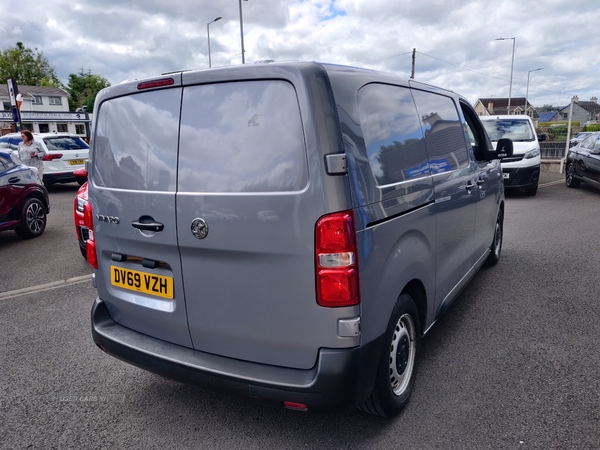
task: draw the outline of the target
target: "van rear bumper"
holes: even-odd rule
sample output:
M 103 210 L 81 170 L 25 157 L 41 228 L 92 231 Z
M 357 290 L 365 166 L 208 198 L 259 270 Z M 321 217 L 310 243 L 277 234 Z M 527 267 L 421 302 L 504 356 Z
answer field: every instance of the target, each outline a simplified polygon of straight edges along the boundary
M 296 369 L 267 365 L 223 357 L 172 344 L 142 334 L 120 325 L 113 321 L 104 302 L 97 298 L 91 311 L 92 333 L 95 343 L 108 354 L 136 366 L 166 377 L 258 401 L 283 406 L 284 401 L 306 404 L 309 411 L 338 413 L 350 411 L 362 403 L 371 393 L 375 379 L 383 336 L 366 345 L 349 349 L 320 349 L 315 367 L 307 370 Z

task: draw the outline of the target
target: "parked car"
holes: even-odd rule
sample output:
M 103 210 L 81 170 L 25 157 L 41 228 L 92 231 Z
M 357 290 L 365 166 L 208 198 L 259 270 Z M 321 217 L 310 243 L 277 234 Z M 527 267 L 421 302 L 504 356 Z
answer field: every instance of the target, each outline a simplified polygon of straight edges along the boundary
M 45 187 L 40 182 L 36 169 L 26 166 L 11 154 L 10 150 L 0 149 L 0 231 L 13 230 L 21 237 L 27 239 L 41 236 L 46 228 L 47 215 L 50 211 L 49 197 Z
M 89 237 L 89 229 L 85 226 L 84 215 L 85 206 L 88 201 L 88 193 L 87 172 L 85 168 L 74 170 L 74 174 L 78 179 L 85 180 L 78 190 L 74 200 L 74 222 L 80 251 L 85 260 L 87 259 L 86 248 L 86 243 Z
M 336 65 L 298 62 L 243 65 L 206 71 L 187 71 L 119 84 L 97 94 L 84 223 L 90 230 L 86 246 L 98 294 L 92 309 L 92 336 L 103 351 L 146 370 L 300 411 L 347 411 L 356 407 L 381 416 L 396 416 L 408 401 L 414 386 L 421 339 L 482 266 L 497 264 L 501 254 L 505 205 L 500 158 L 512 156 L 512 141 L 500 138 L 496 152 L 470 102 L 455 93 L 385 73 Z M 212 212 L 227 211 L 236 221 Z
M 499 139 L 508 138 L 513 141 L 514 148 L 512 157 L 503 159 L 502 166 L 505 189 L 510 190 L 524 190 L 527 195 L 535 196 L 538 189 L 541 161 L 540 147 L 533 122 L 529 116 L 523 115 L 496 115 L 494 116 L 484 116 L 480 117 L 493 144 L 496 145 Z
M 575 188 L 579 186 L 582 181 L 589 185 L 600 189 L 600 132 L 593 132 L 575 146 L 570 148 L 567 155 L 566 168 L 566 185 L 571 188 Z
M 590 136 L 593 132 L 578 132 L 574 137 L 570 139 L 570 145 L 571 147 L 576 145 L 586 138 L 586 137 Z
M 88 144 L 79 136 L 67 133 L 33 133 L 34 141 L 39 142 L 47 154 L 43 159 L 44 164 L 43 181 L 46 186 L 57 183 L 79 182 L 81 185 L 84 182 L 73 175 L 73 171 L 84 166 L 85 162 L 88 158 L 89 150 Z M 10 133 L 0 138 L 0 148 L 8 148 L 18 155 L 18 146 L 21 141 L 20 133 Z

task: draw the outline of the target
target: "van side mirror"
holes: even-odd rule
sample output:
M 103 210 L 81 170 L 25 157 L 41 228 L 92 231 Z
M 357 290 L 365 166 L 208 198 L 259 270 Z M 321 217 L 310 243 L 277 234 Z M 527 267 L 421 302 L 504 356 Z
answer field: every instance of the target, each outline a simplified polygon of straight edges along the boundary
M 537 135 L 538 139 L 539 142 L 546 141 L 547 139 L 547 134 L 545 133 L 541 133 Z
M 503 138 L 498 140 L 496 147 L 496 156 L 500 159 L 510 157 L 513 155 L 513 143 L 511 139 Z

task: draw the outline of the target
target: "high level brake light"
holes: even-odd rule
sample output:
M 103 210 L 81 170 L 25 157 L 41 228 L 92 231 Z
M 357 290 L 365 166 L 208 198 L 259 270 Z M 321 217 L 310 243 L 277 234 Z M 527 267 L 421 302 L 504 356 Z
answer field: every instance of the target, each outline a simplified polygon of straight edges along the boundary
M 155 80 L 142 82 L 137 85 L 137 89 L 140 90 L 159 87 L 174 85 L 174 79 L 172 78 L 163 78 L 165 79 L 161 79 Z
M 353 213 L 350 211 L 330 214 L 322 217 L 316 224 L 315 241 L 317 296 L 317 302 L 320 306 L 329 307 L 342 307 L 356 305 L 360 303 L 357 257 Z
M 96 247 L 94 237 L 93 216 L 93 212 L 91 202 L 88 201 L 84 206 L 83 217 L 84 215 L 84 224 L 89 230 L 89 237 L 86 243 L 86 252 L 87 260 L 90 265 L 96 269 L 98 269 L 98 261 L 96 251 Z

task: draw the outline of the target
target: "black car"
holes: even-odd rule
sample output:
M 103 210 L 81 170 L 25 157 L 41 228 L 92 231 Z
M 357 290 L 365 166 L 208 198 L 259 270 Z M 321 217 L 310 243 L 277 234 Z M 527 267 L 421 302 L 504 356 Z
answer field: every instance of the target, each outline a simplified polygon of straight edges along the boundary
M 41 182 L 36 169 L 24 165 L 19 159 L 12 156 L 10 150 L 0 150 L 0 231 L 13 230 L 20 236 L 27 239 L 38 237 L 45 231 L 47 216 L 50 210 L 48 192 Z
M 600 132 L 594 132 L 574 147 L 570 148 L 567 156 L 566 177 L 566 186 L 573 188 L 578 187 L 582 181 L 589 185 L 600 189 Z

